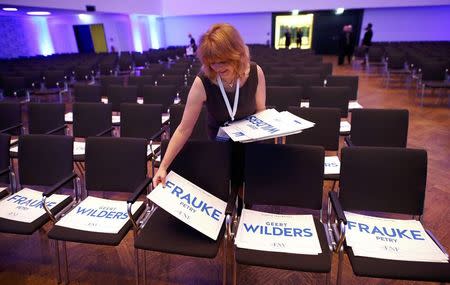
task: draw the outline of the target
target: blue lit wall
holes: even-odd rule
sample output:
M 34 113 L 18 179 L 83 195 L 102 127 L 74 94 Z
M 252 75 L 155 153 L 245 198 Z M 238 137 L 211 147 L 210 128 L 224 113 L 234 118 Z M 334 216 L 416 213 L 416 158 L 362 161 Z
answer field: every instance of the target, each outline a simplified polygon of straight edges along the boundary
M 36 36 L 37 36 L 37 44 L 39 48 L 39 54 L 47 56 L 48 55 L 54 54 L 55 52 L 49 30 L 47 20 L 47 18 L 42 16 L 32 16 L 34 17 L 30 17 L 34 27 Z

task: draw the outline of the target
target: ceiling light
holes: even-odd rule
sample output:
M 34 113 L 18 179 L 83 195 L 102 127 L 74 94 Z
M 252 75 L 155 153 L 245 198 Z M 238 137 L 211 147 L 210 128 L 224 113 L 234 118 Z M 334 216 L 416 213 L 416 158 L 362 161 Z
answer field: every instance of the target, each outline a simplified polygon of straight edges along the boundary
M 344 8 L 338 8 L 335 10 L 335 14 L 338 15 L 343 14 L 345 10 Z
M 294 9 L 290 12 L 292 12 L 292 16 L 293 14 L 294 16 L 299 14 L 300 11 L 298 9 Z
M 10 7 L 6 7 L 1 10 L 6 11 L 18 11 L 18 9 L 16 8 Z
M 26 13 L 29 15 L 38 16 L 40 16 L 50 15 L 52 13 L 45 11 L 31 11 Z

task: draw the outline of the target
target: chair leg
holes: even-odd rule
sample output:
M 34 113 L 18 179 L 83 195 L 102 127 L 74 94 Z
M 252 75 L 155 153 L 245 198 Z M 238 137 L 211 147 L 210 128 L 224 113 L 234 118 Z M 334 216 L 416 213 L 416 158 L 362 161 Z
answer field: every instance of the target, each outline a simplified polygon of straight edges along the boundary
M 147 284 L 146 271 L 147 273 L 146 266 L 147 268 L 146 263 L 146 253 L 145 249 L 142 253 L 143 257 L 143 284 L 145 285 Z
M 425 91 L 425 84 L 422 84 L 421 89 L 421 106 L 423 106 L 424 95 Z
M 222 274 L 222 284 L 225 285 L 227 284 L 227 248 L 228 240 L 229 238 L 227 234 L 225 234 L 225 238 L 223 241 L 223 261 L 222 265 L 223 269 Z
M 68 265 L 68 261 L 66 241 L 63 241 L 62 243 L 62 247 L 64 258 L 64 263 L 65 269 L 64 267 L 65 273 L 65 284 L 69 284 L 69 276 Z
M 53 240 L 55 252 L 55 255 L 57 267 L 57 283 L 60 284 L 61 284 L 61 268 L 60 259 L 59 248 L 59 244 L 57 240 Z
M 232 264 L 233 285 L 237 285 L 237 263 L 235 259 L 235 257 L 233 257 Z
M 136 247 L 134 251 L 135 253 L 135 273 L 136 285 L 139 285 L 139 251 Z M 144 283 L 145 285 L 145 282 Z
M 338 266 L 337 279 L 336 284 L 339 285 L 341 284 L 342 278 L 342 272 L 343 254 L 343 250 L 341 249 L 338 254 Z

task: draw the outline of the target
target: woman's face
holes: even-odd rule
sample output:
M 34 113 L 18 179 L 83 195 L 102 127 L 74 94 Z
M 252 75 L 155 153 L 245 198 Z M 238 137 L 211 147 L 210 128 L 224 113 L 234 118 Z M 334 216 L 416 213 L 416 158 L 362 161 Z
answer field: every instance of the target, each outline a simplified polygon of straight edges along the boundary
M 222 78 L 229 79 L 233 77 L 233 70 L 231 65 L 230 62 L 224 61 L 218 61 L 220 62 L 215 62 L 211 63 L 211 68 Z

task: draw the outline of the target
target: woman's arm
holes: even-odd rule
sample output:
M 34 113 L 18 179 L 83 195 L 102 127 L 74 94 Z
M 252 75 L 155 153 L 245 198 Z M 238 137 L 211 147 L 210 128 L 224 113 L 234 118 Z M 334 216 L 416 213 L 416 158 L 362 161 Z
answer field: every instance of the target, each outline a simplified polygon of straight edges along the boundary
M 165 184 L 165 180 L 168 168 L 176 156 L 183 147 L 190 136 L 196 123 L 204 102 L 206 101 L 206 93 L 202 82 L 200 78 L 196 77 L 189 92 L 187 101 L 181 122 L 173 134 L 168 145 L 166 152 L 158 170 L 153 179 L 153 186 L 155 187 L 160 183 Z
M 263 71 L 259 65 L 257 67 L 258 80 L 258 84 L 255 97 L 256 101 L 256 111 L 257 113 L 266 109 L 266 86 L 265 77 Z

